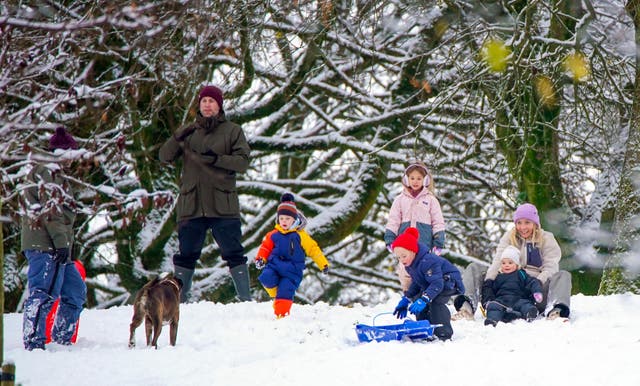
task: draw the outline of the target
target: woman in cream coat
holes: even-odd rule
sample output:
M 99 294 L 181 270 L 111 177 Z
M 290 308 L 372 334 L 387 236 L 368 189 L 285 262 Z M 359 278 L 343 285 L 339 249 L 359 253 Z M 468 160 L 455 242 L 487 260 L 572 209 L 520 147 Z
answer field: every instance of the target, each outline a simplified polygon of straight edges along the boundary
M 571 279 L 570 273 L 559 269 L 559 262 L 561 258 L 561 250 L 553 234 L 541 228 L 537 209 L 534 205 L 527 203 L 519 206 L 514 213 L 514 219 L 515 227 L 504 235 L 500 240 L 492 264 L 487 268 L 473 262 L 463 271 L 463 279 L 467 292 L 453 300 L 457 312 L 452 319 L 472 319 L 479 299 L 480 290 L 484 281 L 494 280 L 498 273 L 500 266 L 500 257 L 503 251 L 507 246 L 511 245 L 519 249 L 521 253 L 521 259 L 520 264 L 528 274 L 539 280 L 542 284 L 544 297 L 543 301 L 537 305 L 541 314 L 546 315 L 548 319 L 554 319 L 558 317 L 568 317 L 570 313 Z

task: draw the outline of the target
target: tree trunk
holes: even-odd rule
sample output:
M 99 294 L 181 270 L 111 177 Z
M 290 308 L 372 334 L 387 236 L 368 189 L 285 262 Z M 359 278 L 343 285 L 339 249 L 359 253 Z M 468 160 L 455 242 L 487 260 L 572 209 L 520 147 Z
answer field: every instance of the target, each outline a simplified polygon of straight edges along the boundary
M 561 238 L 571 238 L 562 232 L 567 229 L 565 212 L 566 202 L 560 175 L 558 125 L 561 110 L 557 102 L 562 99 L 561 81 L 554 84 L 554 98 L 543 98 L 535 86 L 542 75 L 551 79 L 562 79 L 562 75 L 558 69 L 552 74 L 540 74 L 540 69 L 532 67 L 526 62 L 521 63 L 517 62 L 513 64 L 516 68 L 508 72 L 509 79 L 505 82 L 506 92 L 492 96 L 501 108 L 496 113 L 496 134 L 498 150 L 503 153 L 519 191 L 516 201 L 533 203 L 539 210 L 543 228 L 553 232 Z M 555 11 L 552 15 L 548 37 L 553 41 L 565 41 L 575 34 L 575 19 L 582 11 L 565 2 L 557 2 Z M 534 55 L 536 51 L 549 52 L 558 48 L 553 44 L 538 46 L 527 43 L 520 46 L 513 47 L 514 57 L 527 57 Z M 529 19 L 534 17 L 531 4 L 521 3 L 529 10 L 523 14 L 525 19 L 521 22 L 527 27 L 533 28 L 535 24 Z M 515 41 L 528 42 L 527 35 Z M 534 34 L 525 28 L 522 35 Z M 504 98 L 505 103 L 499 103 Z
M 629 292 L 640 294 L 640 277 L 637 270 L 637 251 L 640 247 L 640 193 L 638 185 L 640 178 L 640 57 L 636 55 L 636 69 L 633 93 L 633 106 L 629 124 L 629 134 L 627 142 L 621 179 L 617 196 L 613 229 L 615 239 L 614 250 L 606 262 L 599 290 L 600 295 Z M 640 0 L 630 0 L 626 6 L 635 26 L 635 41 L 638 42 L 640 38 Z
M 0 246 L 0 267 L 2 267 L 2 272 L 0 272 L 0 315 L 4 315 L 4 251 L 4 242 L 3 225 L 3 221 L 0 221 L 0 238 L 3 242 Z M 0 320 L 0 364 L 4 363 L 4 326 L 3 322 L 5 318 L 3 316 Z M 2 202 L 0 199 L 0 213 L 2 213 L 1 209 L 2 207 Z

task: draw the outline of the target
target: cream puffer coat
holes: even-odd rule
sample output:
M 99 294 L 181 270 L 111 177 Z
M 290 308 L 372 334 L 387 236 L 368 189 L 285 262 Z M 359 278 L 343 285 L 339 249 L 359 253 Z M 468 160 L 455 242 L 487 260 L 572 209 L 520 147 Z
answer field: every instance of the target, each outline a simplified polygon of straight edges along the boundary
M 541 233 L 541 240 L 538 244 L 531 241 L 526 241 L 517 236 L 518 244 L 514 246 L 520 249 L 520 266 L 530 275 L 538 279 L 543 284 L 559 271 L 559 262 L 561 258 L 561 249 L 553 234 L 547 231 L 539 230 Z M 503 250 L 509 245 L 511 245 L 511 233 L 513 230 L 504 234 L 500 240 L 491 265 L 486 274 L 486 279 L 495 279 L 499 271 L 501 258 Z M 538 267 L 527 264 L 527 243 L 534 243 L 533 247 L 538 247 L 542 261 L 542 265 Z

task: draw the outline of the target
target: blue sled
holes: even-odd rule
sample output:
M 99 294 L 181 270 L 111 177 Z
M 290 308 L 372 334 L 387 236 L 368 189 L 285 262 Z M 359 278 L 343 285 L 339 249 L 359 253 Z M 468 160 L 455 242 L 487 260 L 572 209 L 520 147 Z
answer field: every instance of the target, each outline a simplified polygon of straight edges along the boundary
M 375 326 L 375 318 L 380 315 L 374 316 L 374 325 L 356 324 L 355 329 L 359 342 L 368 342 L 375 341 L 379 342 L 408 340 L 412 341 L 421 340 L 431 340 L 435 328 L 442 325 L 433 325 L 427 320 L 415 321 L 406 318 L 403 323 L 394 325 Z

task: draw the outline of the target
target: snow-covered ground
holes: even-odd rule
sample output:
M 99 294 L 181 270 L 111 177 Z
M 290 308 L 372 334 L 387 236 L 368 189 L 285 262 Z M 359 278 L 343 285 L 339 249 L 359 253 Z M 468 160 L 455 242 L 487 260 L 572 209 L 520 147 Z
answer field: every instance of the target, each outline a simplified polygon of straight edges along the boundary
M 74 346 L 48 345 L 46 351 L 27 352 L 23 348 L 21 338 L 22 313 L 4 315 L 5 341 L 5 360 L 16 363 L 16 384 L 29 385 L 258 385 L 262 386 L 417 385 L 443 386 L 448 385 L 490 386 L 507 385 L 564 385 L 593 386 L 640 385 L 640 295 L 621 295 L 598 297 L 578 295 L 572 297 L 572 318 L 570 322 L 539 320 L 529 323 L 522 321 L 486 328 L 479 313 L 475 321 L 454 321 L 454 338 L 447 342 L 409 342 L 359 343 L 353 327 L 358 323 L 371 324 L 375 315 L 392 310 L 397 300 L 373 307 L 357 306 L 350 308 L 317 304 L 312 306 L 294 304 L 291 316 L 280 320 L 274 319 L 271 303 L 239 303 L 226 305 L 204 302 L 182 306 L 177 347 L 168 345 L 168 325 L 163 328 L 158 350 L 147 348 L 144 341 L 144 325 L 138 328 L 136 349 L 127 348 L 132 306 L 126 306 L 104 310 L 85 310 L 81 317 L 78 343 Z M 392 315 L 381 315 L 376 320 L 377 325 L 396 324 Z

